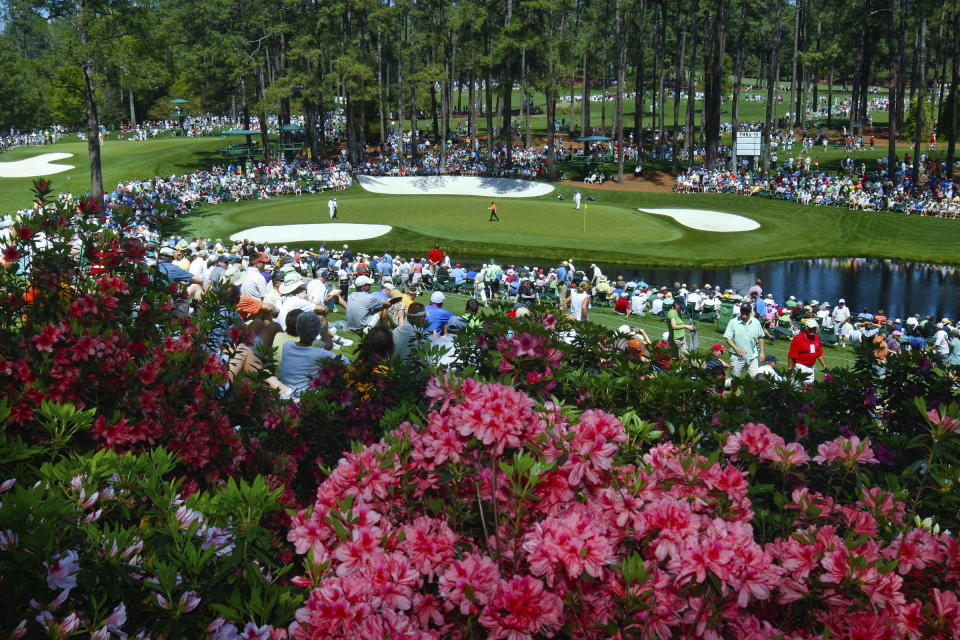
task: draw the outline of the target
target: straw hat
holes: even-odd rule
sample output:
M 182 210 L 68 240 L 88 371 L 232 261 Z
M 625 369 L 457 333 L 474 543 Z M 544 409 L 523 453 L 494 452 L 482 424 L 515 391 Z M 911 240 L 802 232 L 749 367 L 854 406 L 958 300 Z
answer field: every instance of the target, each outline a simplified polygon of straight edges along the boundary
M 297 290 L 302 286 L 304 282 L 303 278 L 299 273 L 294 271 L 285 275 L 282 283 L 279 288 L 279 292 L 281 295 L 285 295 Z

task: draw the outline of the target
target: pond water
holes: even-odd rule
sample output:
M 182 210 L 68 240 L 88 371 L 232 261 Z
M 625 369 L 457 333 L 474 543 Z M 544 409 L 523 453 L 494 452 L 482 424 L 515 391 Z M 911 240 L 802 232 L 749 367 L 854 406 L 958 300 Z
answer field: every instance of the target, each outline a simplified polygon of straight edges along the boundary
M 652 285 L 672 286 L 674 282 L 703 285 L 709 283 L 715 288 L 747 291 L 757 278 L 761 278 L 764 292 L 771 292 L 780 305 L 790 294 L 805 302 L 814 299 L 835 305 L 839 298 L 845 298 L 848 307 L 858 313 L 866 305 L 874 312 L 881 307 L 891 319 L 916 314 L 956 319 L 960 313 L 960 268 L 916 263 L 871 259 L 824 259 L 767 262 L 743 267 L 716 269 L 697 269 L 628 267 L 598 263 L 604 274 L 613 277 L 620 273 L 627 279 L 641 278 Z M 457 260 L 472 263 L 489 260 L 474 256 L 460 256 Z M 585 270 L 591 263 L 576 263 L 578 269 Z M 513 259 L 499 258 L 500 264 L 511 263 Z

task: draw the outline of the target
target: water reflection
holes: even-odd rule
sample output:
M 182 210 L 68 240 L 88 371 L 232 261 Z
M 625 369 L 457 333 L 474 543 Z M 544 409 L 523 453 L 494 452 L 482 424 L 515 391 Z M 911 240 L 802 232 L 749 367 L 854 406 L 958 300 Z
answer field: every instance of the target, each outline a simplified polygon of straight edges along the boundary
M 860 258 L 856 259 L 819 259 L 770 262 L 732 269 L 654 269 L 609 267 L 611 276 L 622 272 L 625 277 L 642 277 L 650 283 L 671 285 L 675 282 L 705 284 L 747 291 L 757 278 L 762 279 L 764 291 L 773 293 L 779 303 L 790 294 L 807 301 L 814 299 L 835 304 L 839 298 L 844 298 L 850 308 L 859 311 L 866 305 L 873 311 L 883 308 L 889 317 L 902 317 L 909 314 L 929 314 L 938 317 L 956 318 L 960 291 L 960 271 L 956 267 Z
M 814 299 L 835 305 L 839 298 L 845 298 L 847 305 L 858 313 L 865 305 L 873 311 L 880 307 L 892 318 L 915 314 L 957 318 L 960 306 L 960 271 L 957 267 L 861 258 L 825 258 L 819 259 L 779 261 L 726 269 L 684 269 L 628 267 L 598 263 L 605 274 L 612 276 L 622 274 L 627 280 L 641 278 L 653 285 L 671 285 L 675 282 L 703 285 L 709 282 L 713 287 L 737 289 L 746 292 L 758 277 L 762 280 L 764 292 L 772 292 L 779 303 L 791 295 L 806 301 Z M 458 261 L 473 264 L 487 261 L 491 257 L 459 256 Z M 497 258 L 501 265 L 514 262 L 512 258 Z M 582 270 L 589 266 L 589 261 L 575 265 Z

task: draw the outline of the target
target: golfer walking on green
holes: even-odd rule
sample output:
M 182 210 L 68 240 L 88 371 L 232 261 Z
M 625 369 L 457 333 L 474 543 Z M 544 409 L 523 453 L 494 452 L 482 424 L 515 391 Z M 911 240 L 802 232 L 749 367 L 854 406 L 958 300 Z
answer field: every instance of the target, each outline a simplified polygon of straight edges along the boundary
M 495 202 L 491 202 L 491 206 L 487 208 L 491 212 L 490 216 L 489 221 L 499 221 L 499 217 L 497 215 L 497 207 Z

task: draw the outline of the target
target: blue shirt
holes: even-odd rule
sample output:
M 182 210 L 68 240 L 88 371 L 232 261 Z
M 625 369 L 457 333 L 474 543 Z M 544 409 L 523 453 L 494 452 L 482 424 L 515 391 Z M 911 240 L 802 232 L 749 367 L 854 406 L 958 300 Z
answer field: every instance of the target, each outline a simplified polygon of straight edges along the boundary
M 190 282 L 194 276 L 189 272 L 167 261 L 161 261 L 156 264 L 158 270 L 165 279 L 169 282 Z
M 454 314 L 444 309 L 433 304 L 426 306 L 426 315 L 427 325 L 425 328 L 428 333 L 441 330 L 443 326 L 447 324 Z
M 282 346 L 282 357 L 278 375 L 281 382 L 299 391 L 306 389 L 321 367 L 329 360 L 345 365 L 350 363 L 344 357 L 322 348 L 313 346 L 306 347 L 300 346 L 295 341 L 289 341 Z
M 568 273 L 567 268 L 561 265 L 557 270 L 557 276 L 558 282 L 563 283 L 567 283 L 567 279 Z
M 761 298 L 758 297 L 755 305 L 755 309 L 758 315 L 763 316 L 767 315 L 767 309 L 765 301 Z

